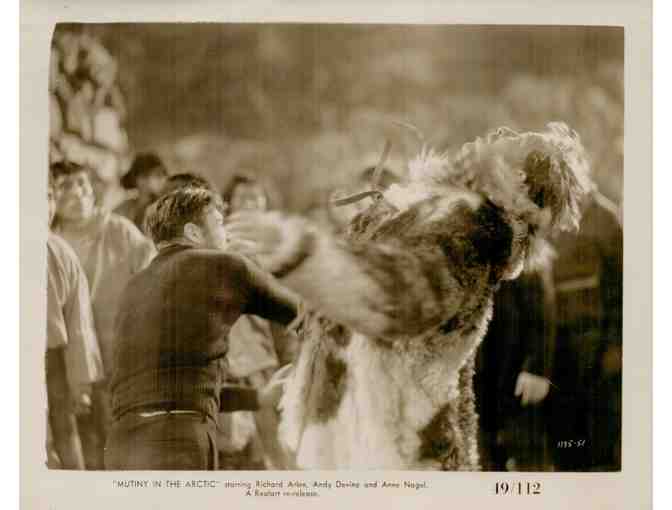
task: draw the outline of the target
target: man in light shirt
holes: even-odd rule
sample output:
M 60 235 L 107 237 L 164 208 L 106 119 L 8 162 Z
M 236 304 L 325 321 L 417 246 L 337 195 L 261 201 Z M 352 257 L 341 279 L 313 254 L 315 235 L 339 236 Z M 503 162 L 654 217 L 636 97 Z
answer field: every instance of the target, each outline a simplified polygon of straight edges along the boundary
M 78 257 L 88 280 L 97 336 L 101 350 L 103 364 L 106 374 L 112 373 L 113 354 L 115 345 L 114 324 L 121 293 L 131 277 L 145 267 L 154 256 L 155 250 L 153 243 L 143 235 L 131 221 L 116 214 L 105 211 L 97 207 L 88 169 L 73 163 L 58 163 L 51 166 L 55 189 L 56 211 L 53 229 L 69 243 Z M 94 386 L 92 397 L 93 403 L 91 416 L 80 421 L 82 439 L 89 469 L 103 469 L 103 451 L 109 416 L 109 397 L 106 380 Z
M 95 331 L 87 279 L 76 255 L 63 239 L 50 232 L 47 241 L 47 342 L 45 358 L 48 404 L 48 447 L 49 466 L 64 469 L 85 469 L 85 463 L 75 415 L 90 412 L 91 385 L 103 379 L 102 361 Z M 48 191 L 50 225 L 56 208 L 51 184 Z

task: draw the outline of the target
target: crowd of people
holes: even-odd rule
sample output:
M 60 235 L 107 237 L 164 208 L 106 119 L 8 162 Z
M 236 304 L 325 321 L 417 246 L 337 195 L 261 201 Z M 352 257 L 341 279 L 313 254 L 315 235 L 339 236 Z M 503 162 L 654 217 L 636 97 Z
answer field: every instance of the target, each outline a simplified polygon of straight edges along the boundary
M 409 169 L 386 164 L 364 165 L 345 192 L 337 193 L 309 217 L 278 221 L 289 228 L 265 229 L 276 251 L 252 249 L 244 227 L 257 217 L 281 218 L 283 211 L 272 211 L 264 185 L 242 169 L 232 169 L 225 189 L 217 189 L 204 175 L 168 167 L 156 152 L 139 152 L 128 166 L 128 141 L 123 128 L 124 105 L 116 83 L 116 64 L 102 46 L 84 36 L 62 36 L 55 41 L 52 60 L 50 169 L 49 173 L 48 306 L 46 361 L 48 408 L 47 465 L 54 469 L 295 469 L 322 465 L 297 458 L 299 447 L 281 441 L 280 399 L 284 411 L 296 404 L 287 395 L 315 406 L 316 416 L 305 415 L 301 430 L 303 447 L 323 436 L 322 428 L 337 428 L 336 409 L 348 395 L 344 373 L 351 368 L 341 349 L 350 342 L 339 326 L 317 319 L 329 339 L 325 353 L 312 352 L 313 360 L 324 358 L 325 392 L 317 403 L 315 394 L 286 391 L 286 374 L 306 368 L 300 345 L 311 326 L 304 308 L 317 303 L 334 314 L 327 319 L 342 319 L 342 306 L 325 294 L 340 292 L 349 276 L 325 265 L 311 273 L 312 285 L 327 282 L 319 294 L 303 294 L 283 279 L 305 265 L 322 238 L 298 234 L 305 222 L 334 239 L 357 233 L 367 241 L 387 235 L 371 229 L 378 220 L 365 211 L 396 206 L 380 197 L 409 180 Z M 422 430 L 446 469 L 587 471 L 621 469 L 622 235 L 617 208 L 593 186 L 577 205 L 582 217 L 576 233 L 560 233 L 546 238 L 538 262 L 528 265 L 517 279 L 504 278 L 506 266 L 493 284 L 494 310 L 483 343 L 460 364 L 460 391 L 473 392 L 473 402 L 465 401 L 461 416 L 478 416 L 478 463 L 445 451 L 445 443 L 430 434 L 454 426 L 431 422 Z M 361 301 L 361 319 L 344 318 L 351 330 L 377 333 L 378 301 L 356 285 L 351 287 L 353 304 Z M 361 271 L 389 280 L 379 284 L 384 289 L 411 284 L 399 270 L 366 268 Z M 441 324 L 441 334 L 469 329 L 460 314 Z M 334 266 L 360 256 L 356 248 L 346 254 L 334 248 L 331 253 Z M 478 209 L 477 219 L 490 227 L 499 221 L 489 209 Z M 466 261 L 468 281 L 479 282 L 480 276 Z M 483 240 L 488 247 L 488 257 L 498 256 L 490 238 Z M 430 280 L 424 293 L 439 293 Z M 340 268 L 360 272 L 358 262 Z M 551 200 L 541 190 L 533 201 Z M 392 255 L 379 253 L 380 265 Z M 396 224 L 400 232 L 412 224 Z
M 479 442 L 483 470 L 565 470 L 620 469 L 620 410 L 622 267 L 622 235 L 614 209 L 598 193 L 588 200 L 580 233 L 552 240 L 547 249 L 555 254 L 543 264 L 514 281 L 504 283 L 496 294 L 493 318 L 476 361 L 475 386 L 480 423 Z M 170 175 L 156 154 L 139 154 L 127 175 L 135 186 L 153 189 L 139 192 L 114 211 L 106 211 L 97 204 L 88 167 L 62 162 L 51 165 L 50 182 L 49 292 L 48 343 L 46 363 L 49 400 L 49 466 L 70 469 L 104 469 L 104 447 L 113 417 L 109 388 L 114 369 L 114 351 L 122 340 L 114 323 L 119 311 L 131 306 L 132 320 L 124 334 L 125 341 L 132 341 L 134 334 L 148 334 L 142 326 L 149 313 L 142 303 L 157 301 L 147 290 L 127 290 L 128 283 L 154 260 L 161 242 L 144 229 L 146 211 L 164 192 L 187 189 L 211 190 L 221 201 L 222 220 L 248 210 L 264 210 L 268 203 L 262 186 L 244 173 L 233 178 L 230 187 L 219 194 L 205 178 L 187 173 Z M 296 360 L 298 338 L 262 312 L 240 315 L 228 331 L 225 372 L 227 386 L 263 392 L 276 371 Z M 219 447 L 217 465 L 222 469 L 292 469 L 295 465 L 291 453 L 278 439 L 279 414 L 273 406 L 253 405 L 218 413 L 218 426 L 212 433 Z M 340 233 L 360 210 L 356 204 L 328 208 L 320 221 L 333 232 Z M 374 168 L 368 167 L 349 191 L 356 194 L 368 187 Z M 384 168 L 380 174 L 386 187 L 401 180 L 400 171 Z M 188 322 L 196 312 L 187 309 L 171 327 Z M 179 285 L 218 294 L 203 282 Z M 133 359 L 144 360 L 150 354 L 135 352 Z M 582 449 L 566 447 L 572 442 L 587 445 Z

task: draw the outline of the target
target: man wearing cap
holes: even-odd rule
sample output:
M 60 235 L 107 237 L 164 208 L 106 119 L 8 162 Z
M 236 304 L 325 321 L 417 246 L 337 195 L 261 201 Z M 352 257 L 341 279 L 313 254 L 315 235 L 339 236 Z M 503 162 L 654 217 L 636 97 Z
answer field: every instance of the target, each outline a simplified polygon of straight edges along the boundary
M 160 196 L 166 183 L 167 171 L 160 158 L 154 153 L 148 152 L 137 155 L 128 173 L 121 178 L 122 187 L 128 190 L 136 190 L 137 196 L 125 200 L 114 212 L 129 219 L 142 231 L 146 208 Z
M 103 378 L 101 356 L 95 331 L 87 279 L 76 255 L 65 241 L 50 231 L 47 241 L 47 339 L 45 363 L 48 404 L 48 467 L 84 470 L 85 464 L 76 416 L 89 412 L 91 385 Z M 48 192 L 50 225 L 56 210 L 51 181 Z

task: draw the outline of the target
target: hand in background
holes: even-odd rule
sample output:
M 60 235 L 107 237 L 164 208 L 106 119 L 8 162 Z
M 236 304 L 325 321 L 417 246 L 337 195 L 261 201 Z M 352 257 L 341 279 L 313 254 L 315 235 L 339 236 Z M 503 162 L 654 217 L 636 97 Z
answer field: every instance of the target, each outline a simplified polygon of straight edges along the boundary
M 519 373 L 516 383 L 514 394 L 516 397 L 521 396 L 521 405 L 524 406 L 530 404 L 534 405 L 539 403 L 545 399 L 550 389 L 550 382 L 546 378 L 523 371 Z
M 92 404 L 91 395 L 91 387 L 88 385 L 82 385 L 71 389 L 71 404 L 73 413 L 79 416 L 89 414 L 91 411 Z

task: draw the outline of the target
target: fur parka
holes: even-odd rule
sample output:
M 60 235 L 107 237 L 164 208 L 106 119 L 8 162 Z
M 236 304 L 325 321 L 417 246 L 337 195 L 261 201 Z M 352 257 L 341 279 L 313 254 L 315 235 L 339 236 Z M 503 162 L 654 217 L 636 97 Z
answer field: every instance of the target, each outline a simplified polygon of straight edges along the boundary
M 479 466 L 476 438 L 477 424 L 473 387 L 474 358 L 492 315 L 492 296 L 501 280 L 515 278 L 524 264 L 532 263 L 545 234 L 553 229 L 570 229 L 578 223 L 578 199 L 590 188 L 585 157 L 577 134 L 562 124 L 550 124 L 544 133 L 517 133 L 504 128 L 464 146 L 456 155 L 440 154 L 425 150 L 409 164 L 409 182 L 392 188 L 352 222 L 346 239 L 337 239 L 322 231 L 304 227 L 311 244 L 310 255 L 283 281 L 303 296 L 310 307 L 299 327 L 302 345 L 282 401 L 281 437 L 296 453 L 300 469 L 478 470 Z

